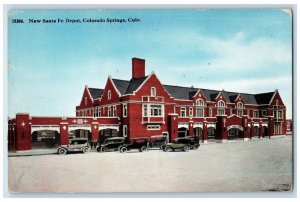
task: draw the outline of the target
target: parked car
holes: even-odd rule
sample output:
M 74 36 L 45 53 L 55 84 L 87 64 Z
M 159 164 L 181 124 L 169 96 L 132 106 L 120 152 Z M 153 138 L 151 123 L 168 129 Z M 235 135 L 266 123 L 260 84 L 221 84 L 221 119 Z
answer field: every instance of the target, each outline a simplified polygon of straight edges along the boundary
M 200 146 L 200 137 L 198 136 L 189 136 L 186 138 L 190 138 L 191 140 L 190 145 L 190 149 L 198 149 Z
M 127 143 L 123 144 L 120 148 L 120 152 L 122 153 L 135 149 L 139 150 L 141 152 L 147 151 L 148 149 L 148 144 L 149 142 L 147 137 L 142 137 L 140 138 L 133 138 L 129 140 L 129 143 Z
M 165 144 L 163 147 L 163 151 L 167 152 L 172 151 L 178 150 L 185 151 L 189 151 L 191 146 L 190 144 L 191 142 L 191 138 L 185 137 L 181 138 L 176 138 L 170 143 Z
M 120 149 L 120 148 L 123 144 L 125 140 L 125 138 L 123 137 L 113 137 L 111 138 L 107 138 L 104 142 L 103 144 L 99 145 L 99 147 L 97 149 L 98 152 L 106 152 L 108 150 L 112 150 L 116 151 Z
M 151 136 L 149 142 L 149 148 L 157 148 L 162 149 L 163 145 L 165 145 L 167 142 L 167 136 L 165 135 L 158 135 L 156 136 Z
M 63 155 L 67 154 L 67 152 L 79 151 L 83 151 L 81 152 L 86 153 L 90 151 L 90 148 L 88 143 L 88 139 L 86 138 L 73 138 L 68 140 L 68 144 L 66 145 L 61 145 L 58 149 L 58 154 Z

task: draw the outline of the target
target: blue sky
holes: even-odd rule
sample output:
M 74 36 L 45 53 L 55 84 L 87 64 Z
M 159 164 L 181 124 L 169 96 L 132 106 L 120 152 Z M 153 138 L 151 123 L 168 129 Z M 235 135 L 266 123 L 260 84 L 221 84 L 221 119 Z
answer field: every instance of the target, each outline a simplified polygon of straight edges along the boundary
M 154 71 L 162 83 L 171 85 L 192 86 L 203 88 L 249 93 L 256 93 L 269 92 L 278 89 L 287 107 L 287 116 L 291 118 L 292 114 L 292 18 L 287 12 L 280 10 L 263 9 L 251 10 L 206 10 L 169 10 L 135 11 L 131 10 L 107 11 L 17 11 L 10 13 L 8 21 L 8 117 L 14 117 L 17 112 L 27 112 L 32 115 L 55 116 L 75 116 L 75 108 L 80 102 L 84 86 L 103 88 L 109 74 L 114 78 L 130 80 L 131 76 L 131 57 L 137 57 L 146 59 L 146 74 Z M 59 19 L 105 18 L 139 18 L 141 22 L 129 23 L 64 23 L 32 24 L 28 23 L 28 19 Z M 25 24 L 13 24 L 10 20 L 17 18 L 24 19 Z

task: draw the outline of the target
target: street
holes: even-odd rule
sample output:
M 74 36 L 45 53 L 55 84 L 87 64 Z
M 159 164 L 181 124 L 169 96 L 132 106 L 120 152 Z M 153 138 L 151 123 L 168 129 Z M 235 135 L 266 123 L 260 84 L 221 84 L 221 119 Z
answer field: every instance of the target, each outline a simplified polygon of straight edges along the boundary
M 241 141 L 224 143 L 202 144 L 198 150 L 191 150 L 187 152 L 164 152 L 160 150 L 152 150 L 145 152 L 132 151 L 124 154 L 117 152 L 109 152 L 103 153 L 91 152 L 86 154 L 78 153 L 69 154 L 62 156 L 55 154 L 31 156 L 8 157 L 8 175 L 10 192 L 134 192 L 248 192 L 271 191 L 287 191 L 292 189 L 292 135 L 283 138 L 269 139 L 258 139 L 245 142 Z

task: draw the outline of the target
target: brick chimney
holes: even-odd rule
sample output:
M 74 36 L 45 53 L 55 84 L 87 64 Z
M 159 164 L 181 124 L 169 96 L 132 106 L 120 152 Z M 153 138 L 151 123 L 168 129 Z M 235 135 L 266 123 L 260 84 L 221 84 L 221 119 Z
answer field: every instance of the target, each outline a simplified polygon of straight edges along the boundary
M 138 78 L 145 77 L 145 60 L 143 59 L 136 58 L 132 58 L 132 78 L 135 79 L 133 78 Z

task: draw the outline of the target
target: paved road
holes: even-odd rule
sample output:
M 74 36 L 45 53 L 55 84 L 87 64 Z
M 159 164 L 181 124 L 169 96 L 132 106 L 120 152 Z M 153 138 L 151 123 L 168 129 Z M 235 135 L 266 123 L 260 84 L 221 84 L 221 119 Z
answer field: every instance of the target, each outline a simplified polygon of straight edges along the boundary
M 292 138 L 289 136 L 284 138 L 258 140 L 254 141 L 203 145 L 197 150 L 186 152 L 171 152 L 167 153 L 157 150 L 143 153 L 133 152 L 122 154 L 117 152 L 97 153 L 93 152 L 86 154 L 77 153 L 64 156 L 52 155 L 13 157 L 8 157 L 9 187 L 12 192 L 239 192 L 274 191 L 286 191 L 291 189 L 292 179 Z

